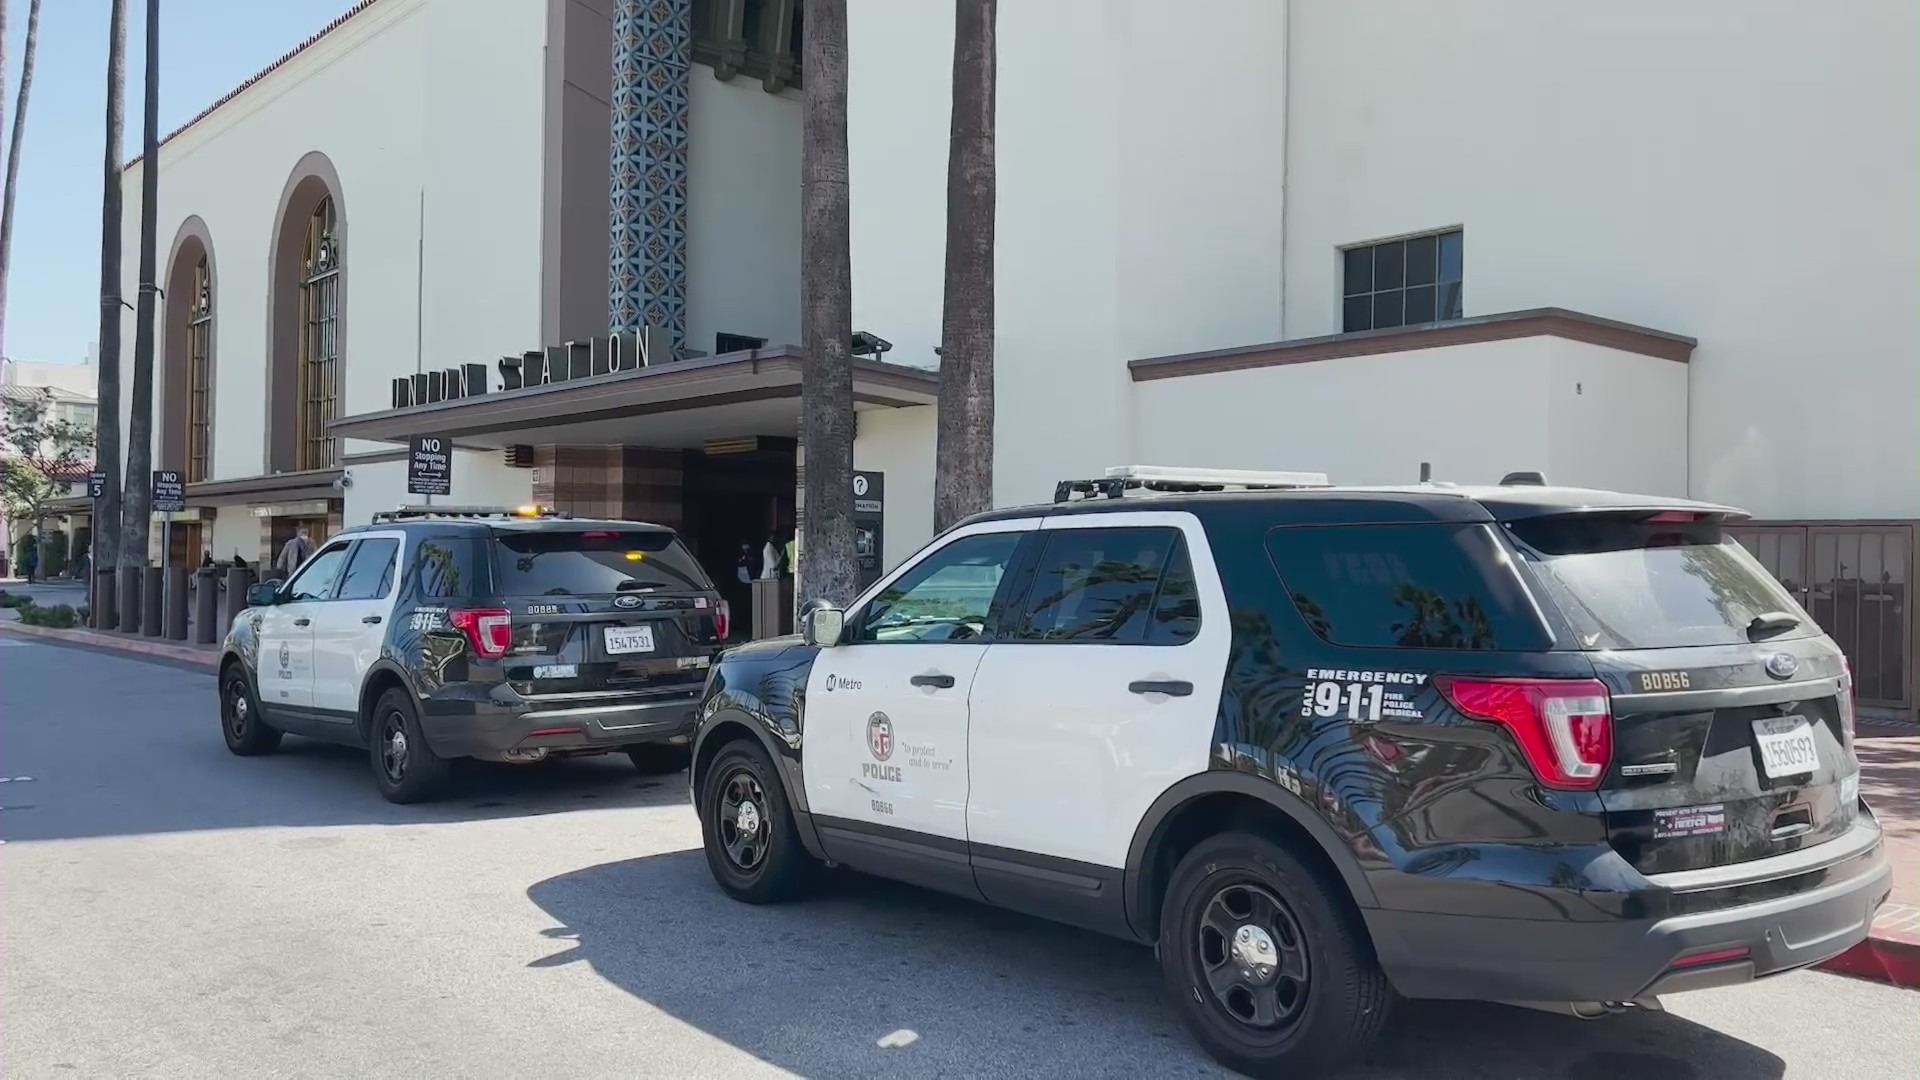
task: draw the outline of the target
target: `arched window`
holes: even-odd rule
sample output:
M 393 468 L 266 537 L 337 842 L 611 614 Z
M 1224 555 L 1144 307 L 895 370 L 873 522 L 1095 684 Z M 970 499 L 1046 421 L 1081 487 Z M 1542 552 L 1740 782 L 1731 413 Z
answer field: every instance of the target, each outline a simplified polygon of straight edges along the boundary
M 186 482 L 195 483 L 207 480 L 210 474 L 212 303 L 211 281 L 207 257 L 203 255 L 195 265 L 192 297 L 188 327 L 188 389 Z
M 338 226 L 333 198 L 323 197 L 308 221 L 302 264 L 296 468 L 303 470 L 332 468 L 336 462 L 336 444 L 327 427 L 336 415 L 338 393 L 340 278 L 341 254 L 337 238 Z

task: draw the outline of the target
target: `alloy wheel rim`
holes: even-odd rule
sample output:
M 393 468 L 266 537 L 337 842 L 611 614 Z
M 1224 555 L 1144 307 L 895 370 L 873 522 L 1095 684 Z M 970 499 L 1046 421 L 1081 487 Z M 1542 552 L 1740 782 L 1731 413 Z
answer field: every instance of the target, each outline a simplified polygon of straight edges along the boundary
M 1197 956 L 1201 975 L 1215 1006 L 1239 1025 L 1266 1032 L 1284 1031 L 1298 1022 L 1309 999 L 1311 967 L 1304 934 L 1294 913 L 1275 893 L 1259 885 L 1240 883 L 1218 888 L 1203 909 L 1196 933 Z
M 755 874 L 765 863 L 772 828 L 764 791 L 751 772 L 742 767 L 728 772 L 721 786 L 718 826 L 720 844 L 730 863 L 737 871 Z
M 399 783 L 404 779 L 410 751 L 403 721 L 397 711 L 388 714 L 383 723 L 379 743 L 383 770 L 390 782 Z
M 250 716 L 250 709 L 243 685 L 236 679 L 229 682 L 227 696 L 227 723 L 229 732 L 235 739 L 244 738 Z

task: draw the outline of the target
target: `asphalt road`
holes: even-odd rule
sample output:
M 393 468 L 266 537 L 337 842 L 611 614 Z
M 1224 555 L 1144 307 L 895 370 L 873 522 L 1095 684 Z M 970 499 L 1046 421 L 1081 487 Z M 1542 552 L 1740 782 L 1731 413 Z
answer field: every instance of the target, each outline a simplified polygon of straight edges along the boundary
M 376 795 L 363 756 L 290 739 L 283 754 L 248 761 L 228 756 L 219 736 L 209 675 L 0 635 L 0 853 L 6 1074 L 23 1077 L 163 1076 L 1164 1077 L 1219 1075 L 1164 1010 L 1149 953 L 1121 943 L 850 875 L 805 904 L 755 909 L 726 901 L 709 882 L 680 777 L 645 781 L 620 759 L 483 772 L 453 801 L 427 808 L 394 808 Z M 1818 973 L 1799 973 L 1752 987 L 1671 998 L 1668 1013 L 1585 1023 L 1491 1005 L 1408 1006 L 1358 1078 L 1616 1080 L 1910 1079 L 1920 1056 L 1914 993 Z M 899 1049 L 877 1044 L 903 1030 L 916 1038 Z

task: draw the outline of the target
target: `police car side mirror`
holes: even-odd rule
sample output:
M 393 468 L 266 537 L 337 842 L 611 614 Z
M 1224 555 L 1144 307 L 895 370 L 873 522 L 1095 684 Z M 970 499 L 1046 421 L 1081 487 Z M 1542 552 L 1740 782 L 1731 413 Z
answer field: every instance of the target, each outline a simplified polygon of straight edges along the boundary
M 801 625 L 802 638 L 806 644 L 819 647 L 832 647 L 839 643 L 844 629 L 845 613 L 840 609 L 824 604 L 811 607 L 803 613 Z
M 246 595 L 248 607 L 265 607 L 277 604 L 279 597 L 279 587 L 277 583 L 261 583 L 250 586 Z

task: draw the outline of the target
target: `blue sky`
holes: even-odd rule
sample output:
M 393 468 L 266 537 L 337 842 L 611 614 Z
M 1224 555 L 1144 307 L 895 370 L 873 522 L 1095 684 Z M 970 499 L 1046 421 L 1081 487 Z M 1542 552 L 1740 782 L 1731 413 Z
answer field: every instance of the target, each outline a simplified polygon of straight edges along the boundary
M 38 48 L 21 160 L 5 331 L 5 353 L 17 360 L 82 361 L 97 334 L 101 183 L 109 0 L 43 0 Z M 161 0 L 159 132 L 164 135 L 342 13 L 352 0 Z M 124 158 L 138 152 L 142 140 L 145 0 L 130 0 Z M 14 108 L 29 0 L 1 0 L 9 5 L 6 86 L 9 121 Z M 129 267 L 137 263 L 137 249 L 122 253 Z

